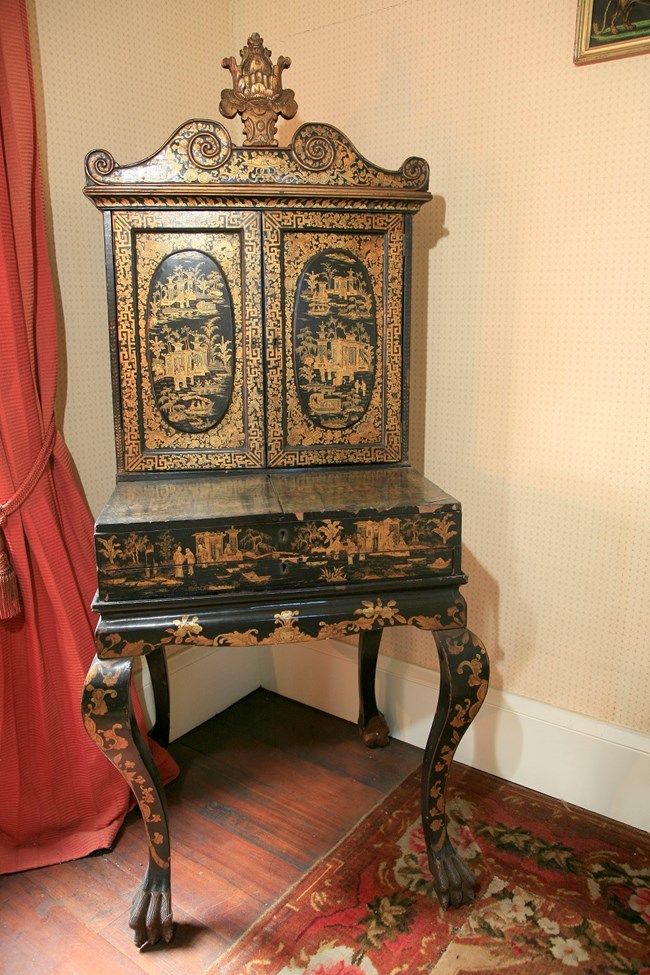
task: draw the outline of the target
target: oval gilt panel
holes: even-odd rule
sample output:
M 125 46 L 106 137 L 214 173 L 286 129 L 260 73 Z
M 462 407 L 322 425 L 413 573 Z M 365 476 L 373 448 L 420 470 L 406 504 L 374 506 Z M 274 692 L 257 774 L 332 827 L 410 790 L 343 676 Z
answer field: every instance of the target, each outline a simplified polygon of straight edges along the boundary
M 210 256 L 200 251 L 186 250 L 174 253 L 165 258 L 156 269 L 151 282 L 146 313 L 147 331 L 147 354 L 155 400 L 164 419 L 179 431 L 191 433 L 208 431 L 224 418 L 232 395 L 235 357 L 232 301 L 224 275 L 218 263 Z
M 377 321 L 376 304 L 369 272 L 360 259 L 347 250 L 328 249 L 310 258 L 305 264 L 298 282 L 296 297 L 293 332 L 295 377 L 302 407 L 313 423 L 324 428 L 335 429 L 349 428 L 361 419 L 368 409 L 374 384 L 376 367 Z

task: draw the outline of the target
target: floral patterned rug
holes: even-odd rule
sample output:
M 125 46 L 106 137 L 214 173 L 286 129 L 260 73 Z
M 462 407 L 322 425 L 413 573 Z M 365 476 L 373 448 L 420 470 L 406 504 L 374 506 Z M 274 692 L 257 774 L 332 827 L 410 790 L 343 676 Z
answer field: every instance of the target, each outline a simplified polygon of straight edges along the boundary
M 650 975 L 650 836 L 471 769 L 455 765 L 448 788 L 452 841 L 478 877 L 477 899 L 469 906 L 444 912 L 433 898 L 419 816 L 419 773 L 410 776 L 209 969 L 207 975 L 413 975 L 484 975 L 495 972 L 523 975 L 559 975 L 572 971 L 594 975 Z

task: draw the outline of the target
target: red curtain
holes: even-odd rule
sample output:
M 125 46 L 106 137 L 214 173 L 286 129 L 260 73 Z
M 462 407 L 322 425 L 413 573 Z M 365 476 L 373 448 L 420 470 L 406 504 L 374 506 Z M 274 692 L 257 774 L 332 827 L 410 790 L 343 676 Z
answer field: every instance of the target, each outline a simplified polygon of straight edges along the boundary
M 6 544 L 19 584 L 23 612 L 18 617 L 0 622 L 0 874 L 76 858 L 111 844 L 130 804 L 129 788 L 84 733 L 79 704 L 84 678 L 94 654 L 94 620 L 89 607 L 96 584 L 91 517 L 75 483 L 70 456 L 61 435 L 57 433 L 43 473 L 18 509 L 2 518 Z M 46 441 L 54 413 L 57 366 L 57 336 L 52 281 L 47 252 L 37 148 L 33 84 L 25 0 L 3 0 L 0 43 L 0 506 L 22 491 Z M 178 771 L 166 752 L 155 750 L 164 780 Z

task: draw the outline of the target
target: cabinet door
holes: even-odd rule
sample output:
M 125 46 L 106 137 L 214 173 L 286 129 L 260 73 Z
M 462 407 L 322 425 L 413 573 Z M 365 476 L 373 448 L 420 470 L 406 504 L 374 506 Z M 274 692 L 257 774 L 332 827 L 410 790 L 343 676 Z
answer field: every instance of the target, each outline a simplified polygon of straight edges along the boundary
M 113 376 L 119 471 L 124 472 L 176 471 L 262 467 L 265 463 L 263 397 L 260 218 L 252 212 L 204 212 L 143 210 L 135 212 L 115 211 L 112 216 L 112 233 L 115 306 L 111 315 Z
M 400 461 L 403 455 L 402 404 L 404 219 L 401 214 L 334 211 L 278 211 L 263 215 L 267 381 L 267 454 L 269 467 Z

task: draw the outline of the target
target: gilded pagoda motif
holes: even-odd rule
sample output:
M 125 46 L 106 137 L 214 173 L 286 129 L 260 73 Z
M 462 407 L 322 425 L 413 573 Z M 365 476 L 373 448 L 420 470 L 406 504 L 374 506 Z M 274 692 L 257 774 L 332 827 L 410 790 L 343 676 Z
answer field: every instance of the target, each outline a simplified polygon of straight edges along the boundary
M 281 77 L 283 70 L 290 66 L 292 60 L 281 56 L 274 67 L 270 59 L 271 51 L 264 47 L 263 40 L 257 32 L 249 37 L 247 45 L 239 52 L 243 62 L 239 66 L 233 57 L 223 59 L 222 66 L 230 70 L 233 81 L 233 90 L 224 89 L 221 94 L 220 111 L 226 118 L 233 118 L 237 114 L 241 114 L 246 136 L 243 146 L 276 146 L 275 133 L 278 114 L 290 120 L 296 113 L 297 109 L 293 91 L 289 89 L 283 90 Z

